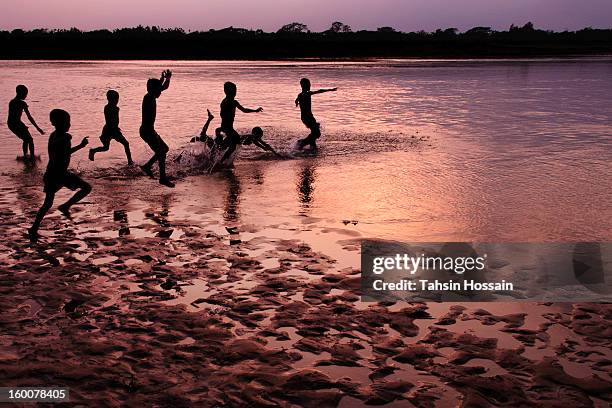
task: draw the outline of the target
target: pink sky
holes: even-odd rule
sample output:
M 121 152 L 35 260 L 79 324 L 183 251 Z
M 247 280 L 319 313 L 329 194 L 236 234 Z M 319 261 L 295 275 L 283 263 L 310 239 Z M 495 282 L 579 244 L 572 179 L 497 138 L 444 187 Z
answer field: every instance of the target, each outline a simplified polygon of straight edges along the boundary
M 506 29 L 513 23 L 521 25 L 530 20 L 538 27 L 557 30 L 582 28 L 588 26 L 603 28 L 612 28 L 612 0 L 308 0 L 261 0 L 255 1 L 227 0 L 10 0 L 2 0 L 2 11 L 0 15 L 0 29 L 60 28 L 75 27 L 83 29 L 110 28 L 140 25 L 156 25 L 164 27 L 182 27 L 189 30 L 202 30 L 231 26 L 249 28 L 262 28 L 267 31 L 274 31 L 287 22 L 298 21 L 308 24 L 312 30 L 318 31 L 328 28 L 332 21 L 341 20 L 356 29 L 369 29 L 389 25 L 404 31 L 431 30 L 438 28 L 457 27 L 463 30 L 479 25 L 492 26 L 497 29 Z

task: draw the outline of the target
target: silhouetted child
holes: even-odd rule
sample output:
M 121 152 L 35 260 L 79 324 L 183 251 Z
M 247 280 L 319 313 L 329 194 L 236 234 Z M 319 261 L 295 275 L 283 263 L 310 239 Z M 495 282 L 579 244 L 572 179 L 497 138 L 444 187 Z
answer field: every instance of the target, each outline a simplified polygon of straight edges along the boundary
M 30 159 L 35 159 L 34 146 L 33 139 L 27 127 L 21 120 L 22 113 L 25 112 L 28 119 L 41 135 L 45 133 L 36 123 L 29 111 L 28 106 L 25 100 L 28 94 L 28 88 L 23 85 L 18 85 L 16 88 L 16 97 L 9 102 L 8 117 L 7 123 L 8 127 L 18 138 L 22 140 L 23 158 L 26 160 L 28 149 L 30 153 Z
M 254 113 L 264 111 L 261 107 L 254 109 L 245 108 L 235 99 L 237 91 L 237 88 L 235 84 L 231 82 L 225 82 L 224 87 L 224 92 L 226 96 L 220 104 L 221 126 L 216 131 L 217 139 L 220 139 L 220 132 L 224 133 L 225 137 L 221 143 L 220 147 L 226 150 L 222 158 L 217 163 L 222 163 L 230 157 L 236 149 L 237 145 L 241 143 L 241 137 L 234 128 L 234 121 L 236 112 L 236 108 L 245 113 Z M 212 171 L 214 170 L 215 165 L 209 170 Z
M 32 227 L 28 230 L 28 234 L 31 240 L 36 240 L 38 236 L 38 231 L 42 220 L 53 204 L 56 193 L 63 187 L 73 190 L 78 190 L 67 202 L 57 207 L 64 215 L 69 216 L 70 207 L 77 203 L 90 193 L 92 187 L 77 175 L 68 170 L 72 154 L 88 145 L 88 139 L 84 138 L 80 144 L 74 147 L 70 146 L 72 137 L 68 132 L 70 128 L 70 115 L 66 111 L 59 109 L 53 109 L 50 114 L 50 120 L 55 129 L 51 134 L 49 138 L 48 149 L 49 160 L 46 171 L 44 175 L 44 191 L 46 195 L 43 203 L 37 214 Z
M 338 88 L 322 89 L 311 91 L 311 85 L 310 80 L 306 78 L 302 78 L 300 81 L 302 92 L 297 97 L 295 101 L 296 107 L 299 105 L 301 112 L 301 119 L 304 124 L 311 132 L 307 137 L 298 141 L 298 147 L 301 151 L 305 146 L 310 145 L 313 150 L 317 148 L 316 141 L 320 136 L 320 125 L 313 116 L 312 109 L 311 96 L 317 94 L 328 92 L 336 91 Z
M 119 112 L 120 110 L 118 106 L 119 94 L 116 90 L 109 90 L 106 95 L 108 103 L 104 109 L 105 122 L 100 139 L 102 146 L 100 147 L 90 149 L 89 154 L 89 159 L 93 162 L 95 153 L 109 150 L 111 140 L 115 140 L 123 145 L 128 162 L 128 165 L 133 165 L 129 144 L 123 135 L 119 126 Z
M 279 157 L 283 157 L 279 153 L 275 151 L 272 147 L 263 140 L 263 130 L 259 127 L 253 127 L 251 134 L 242 137 L 242 145 L 248 145 L 252 144 L 262 149 L 262 150 L 270 152 L 274 154 Z
M 149 177 L 154 177 L 151 168 L 156 161 L 159 167 L 159 180 L 160 184 L 170 187 L 174 187 L 174 184 L 167 178 L 165 170 L 166 164 L 166 157 L 169 150 L 167 145 L 155 130 L 156 108 L 156 100 L 161 94 L 165 90 L 169 87 L 170 81 L 172 74 L 171 70 L 165 70 L 162 74 L 160 79 L 151 78 L 147 82 L 147 94 L 144 96 L 142 104 L 142 121 L 140 129 L 140 136 L 149 146 L 155 153 L 148 162 L 140 167 Z

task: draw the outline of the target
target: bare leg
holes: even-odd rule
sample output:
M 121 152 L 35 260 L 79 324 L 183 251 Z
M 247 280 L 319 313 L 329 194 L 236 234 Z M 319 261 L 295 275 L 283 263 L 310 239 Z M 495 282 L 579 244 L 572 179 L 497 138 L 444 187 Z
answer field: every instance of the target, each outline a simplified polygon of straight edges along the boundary
M 47 192 L 44 201 L 42 205 L 38 211 L 33 224 L 31 228 L 28 230 L 28 234 L 31 240 L 35 240 L 38 236 L 38 231 L 41 223 L 44 217 L 49 210 L 53 204 L 55 193 L 51 193 Z
M 214 172 L 219 165 L 220 165 L 229 158 L 236 149 L 237 144 L 230 142 L 228 147 L 221 159 L 214 162 L 212 166 L 211 166 L 209 170 L 209 174 Z
M 128 162 L 128 165 L 133 165 L 133 161 L 131 155 L 130 146 L 129 148 L 129 143 L 122 134 L 120 134 L 114 139 L 116 140 L 123 145 Z
M 34 139 L 30 138 L 27 143 L 29 148 L 31 158 L 33 159 L 35 158 L 34 145 L 33 140 Z
M 30 158 L 33 159 L 34 157 L 34 148 L 33 139 L 28 129 L 24 127 L 25 128 L 13 132 L 23 141 L 22 146 L 23 155 L 24 159 L 28 156 L 28 149 L 30 152 Z
M 236 144 L 231 142 L 228 148 L 219 162 L 220 163 L 222 163 L 228 159 L 233 153 L 236 149 Z
M 141 166 L 140 165 L 141 168 L 149 177 L 154 178 L 154 175 L 151 169 L 152 165 L 156 162 L 158 161 L 158 157 L 157 153 L 155 153 L 148 162 Z
M 57 207 L 64 215 L 68 216 L 71 206 L 75 204 L 80 201 L 90 193 L 92 188 L 90 184 L 84 181 L 80 184 L 78 191 L 65 203 Z
M 126 140 L 125 144 L 123 144 L 126 156 L 128 161 L 128 165 L 133 165 L 133 161 L 131 155 L 130 146 L 129 148 L 129 144 Z
M 310 133 L 307 137 L 298 141 L 298 148 L 301 150 L 303 150 L 303 148 L 309 145 L 312 146 L 314 138 L 313 135 L 313 133 Z
M 166 165 L 166 152 L 161 151 L 157 153 L 159 170 L 160 176 L 160 180 L 163 179 L 167 178 L 166 175 L 165 169 Z
M 319 138 L 321 134 L 320 131 L 320 125 L 317 123 L 316 125 L 310 128 L 311 129 L 311 133 L 304 139 L 300 140 L 299 143 L 300 150 L 304 148 L 304 147 L 308 145 L 311 146 L 311 150 L 315 150 L 317 149 L 316 142 L 317 138 Z
M 159 162 L 160 178 L 159 180 L 160 184 L 164 185 L 168 187 L 173 187 L 176 185 L 170 181 L 167 177 L 165 170 L 166 164 L 166 152 L 160 152 L 159 155 Z
M 109 151 L 110 142 L 108 143 L 106 143 L 99 147 L 90 149 L 89 154 L 89 158 L 92 162 L 94 159 L 94 155 L 99 152 Z
M 166 143 L 160 139 L 160 143 L 156 152 L 158 157 L 159 175 L 160 176 L 159 180 L 160 184 L 170 187 L 176 186 L 167 178 L 166 171 L 166 159 L 169 148 Z

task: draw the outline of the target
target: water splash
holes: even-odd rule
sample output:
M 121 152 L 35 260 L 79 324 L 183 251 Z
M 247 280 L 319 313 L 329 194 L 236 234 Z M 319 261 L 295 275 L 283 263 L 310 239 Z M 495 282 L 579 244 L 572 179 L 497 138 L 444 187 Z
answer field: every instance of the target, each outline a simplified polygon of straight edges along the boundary
M 239 155 L 240 146 L 238 146 L 232 155 L 222 163 L 219 162 L 223 157 L 226 151 L 225 149 L 220 149 L 216 147 L 211 147 L 206 143 L 195 141 L 186 144 L 168 155 L 167 166 L 171 174 L 183 176 L 202 174 L 209 173 L 214 168 L 231 168 L 235 158 Z

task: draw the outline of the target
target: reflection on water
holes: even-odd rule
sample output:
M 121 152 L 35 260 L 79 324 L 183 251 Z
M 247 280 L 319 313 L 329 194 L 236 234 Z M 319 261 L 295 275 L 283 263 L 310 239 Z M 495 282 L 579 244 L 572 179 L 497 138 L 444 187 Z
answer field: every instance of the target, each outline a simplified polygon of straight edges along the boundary
M 315 171 L 316 167 L 316 161 L 312 160 L 307 160 L 299 173 L 297 186 L 298 190 L 299 200 L 301 204 L 301 209 L 300 214 L 304 216 L 308 214 L 311 203 L 314 199 L 313 194 L 315 189 L 314 186 L 316 175 Z
M 258 185 L 262 185 L 264 182 L 264 173 L 261 168 L 261 166 L 256 163 L 252 166 L 252 171 L 251 173 L 253 182 Z
M 0 117 L 4 117 L 16 84 L 26 82 L 31 91 L 27 101 L 36 119 L 48 131 L 48 112 L 55 107 L 67 109 L 73 116 L 73 137 L 96 137 L 102 128 L 106 89 L 113 88 L 120 92 L 121 126 L 139 163 L 151 154 L 138 136 L 140 103 L 147 78 L 168 67 L 174 70 L 173 84 L 158 101 L 158 129 L 175 153 L 201 128 L 208 107 L 215 113 L 223 96 L 222 83 L 230 78 L 238 84 L 238 100 L 247 105 L 261 105 L 266 110 L 258 115 L 237 115 L 237 129 L 243 133 L 256 125 L 263 126 L 266 140 L 279 151 L 289 151 L 297 139 L 307 135 L 294 104 L 301 76 L 310 77 L 314 87 L 338 86 L 338 93 L 313 96 L 313 112 L 324 128 L 318 157 L 275 160 L 249 146 L 242 148 L 234 172 L 218 176 L 199 175 L 189 189 L 197 203 L 190 211 L 221 209 L 222 219 L 264 225 L 295 221 L 290 218 L 301 214 L 335 228 L 343 220 L 359 221 L 350 228 L 364 236 L 426 241 L 475 240 L 571 240 L 609 240 L 612 218 L 610 163 L 612 159 L 611 125 L 612 121 L 612 58 L 590 59 L 498 61 L 374 61 L 362 63 L 298 62 L 107 62 L 65 63 L 46 62 L 8 61 L 2 68 Z M 110 151 L 92 164 L 82 152 L 75 154 L 71 165 L 98 189 L 106 188 L 118 201 L 158 194 L 146 179 L 135 178 L 138 171 L 125 168 L 122 146 L 113 144 Z M 2 174 L 19 178 L 24 166 L 14 160 L 21 146 L 5 127 L 0 125 L 0 166 Z M 34 136 L 43 161 L 29 173 L 27 184 L 38 188 L 46 160 L 46 136 Z M 98 177 L 117 178 L 112 187 L 103 187 Z M 178 175 L 180 163 L 168 170 Z
M 241 186 L 239 178 L 231 171 L 224 171 L 221 173 L 223 178 L 227 183 L 227 191 L 225 203 L 224 218 L 227 221 L 237 221 L 239 218 L 239 207 L 241 190 Z

